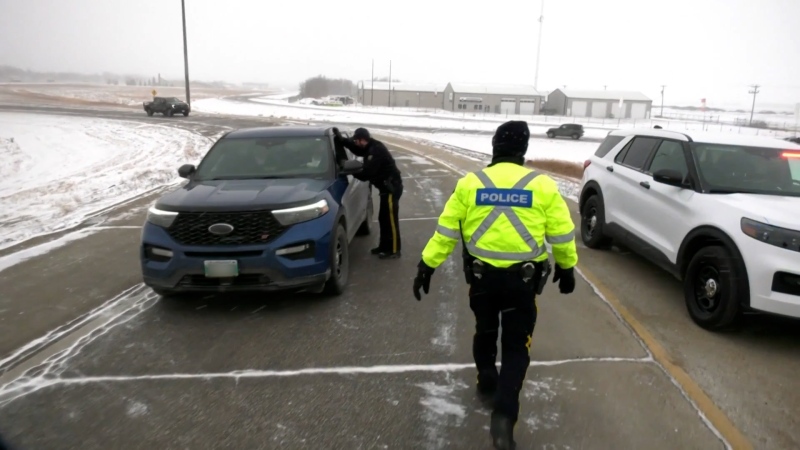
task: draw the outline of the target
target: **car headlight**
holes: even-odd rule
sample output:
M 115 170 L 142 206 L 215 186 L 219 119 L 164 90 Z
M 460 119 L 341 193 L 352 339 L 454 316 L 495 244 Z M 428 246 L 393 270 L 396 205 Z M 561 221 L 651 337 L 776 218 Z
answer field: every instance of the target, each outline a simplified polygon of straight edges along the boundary
M 741 218 L 741 230 L 747 235 L 762 242 L 779 247 L 800 252 L 800 231 L 793 230 L 777 227 L 746 218 Z
M 178 214 L 177 212 L 166 211 L 158 209 L 154 206 L 149 208 L 147 216 L 147 222 L 166 228 L 170 227 L 174 221 Z
M 315 203 L 292 208 L 277 210 L 273 210 L 272 214 L 281 225 L 286 226 L 314 219 L 323 215 L 329 211 L 327 200 L 323 199 Z

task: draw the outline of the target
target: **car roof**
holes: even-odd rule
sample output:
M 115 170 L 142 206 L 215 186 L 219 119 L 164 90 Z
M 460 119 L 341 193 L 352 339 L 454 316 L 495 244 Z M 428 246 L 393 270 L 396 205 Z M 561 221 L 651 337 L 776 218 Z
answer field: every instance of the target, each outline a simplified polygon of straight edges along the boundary
M 325 136 L 330 127 L 312 126 L 304 126 L 291 125 L 287 126 L 278 126 L 264 127 L 246 128 L 235 130 L 224 136 L 224 138 L 257 138 L 280 137 L 320 137 Z
M 622 129 L 611 131 L 609 135 L 621 136 L 625 137 L 630 136 L 640 136 L 657 137 L 676 140 L 728 145 L 775 148 L 782 149 L 800 149 L 800 145 L 791 143 L 781 139 L 772 137 L 734 134 L 730 133 L 723 133 L 694 131 L 680 132 L 663 129 L 635 128 L 631 129 Z

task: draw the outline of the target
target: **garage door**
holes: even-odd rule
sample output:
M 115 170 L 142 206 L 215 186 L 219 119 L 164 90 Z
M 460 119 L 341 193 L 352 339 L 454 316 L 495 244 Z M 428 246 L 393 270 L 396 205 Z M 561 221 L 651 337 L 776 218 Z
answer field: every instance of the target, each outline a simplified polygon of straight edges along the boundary
M 631 106 L 631 118 L 636 119 L 645 119 L 647 112 L 647 105 L 644 103 L 632 103 Z
M 585 117 L 587 109 L 587 101 L 572 101 L 571 116 L 580 117 Z
M 535 104 L 536 106 L 535 100 L 520 100 L 520 115 L 535 115 Z
M 605 118 L 607 111 L 607 103 L 603 102 L 593 102 L 592 105 L 591 117 L 598 118 Z
M 501 100 L 501 114 L 516 114 L 516 100 Z

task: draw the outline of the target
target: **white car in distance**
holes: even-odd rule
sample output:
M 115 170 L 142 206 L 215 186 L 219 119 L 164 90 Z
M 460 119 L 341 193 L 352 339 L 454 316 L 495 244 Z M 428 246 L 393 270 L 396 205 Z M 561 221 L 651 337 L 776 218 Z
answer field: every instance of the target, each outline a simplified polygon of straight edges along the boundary
M 683 282 L 686 307 L 693 322 L 708 330 L 722 330 L 736 327 L 743 312 L 759 311 L 800 318 L 800 145 L 774 138 L 724 134 L 684 133 L 654 129 L 631 129 L 611 131 L 593 156 L 585 162 L 579 202 L 582 242 L 591 249 L 606 248 L 613 241 L 663 267 Z

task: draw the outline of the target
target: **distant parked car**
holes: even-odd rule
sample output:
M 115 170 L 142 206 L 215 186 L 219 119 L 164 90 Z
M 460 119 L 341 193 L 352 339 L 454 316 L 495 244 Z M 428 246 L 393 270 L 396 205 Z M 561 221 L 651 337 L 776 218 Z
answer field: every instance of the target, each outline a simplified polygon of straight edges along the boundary
M 793 143 L 800 144 L 800 137 L 786 137 L 785 140 Z
M 369 184 L 351 176 L 362 169 L 362 162 L 345 149 L 334 145 L 332 127 L 296 127 L 292 126 L 236 130 L 226 134 L 215 143 L 196 168 L 188 164 L 179 168 L 179 175 L 189 180 L 187 184 L 163 196 L 150 209 L 143 229 L 140 256 L 144 283 L 161 295 L 196 292 L 207 292 L 300 290 L 338 294 L 343 292 L 348 281 L 349 244 L 356 234 L 370 235 L 373 211 Z
M 563 124 L 559 127 L 555 128 L 550 128 L 546 133 L 548 138 L 563 137 L 570 137 L 576 140 L 584 136 L 584 130 L 582 125 L 578 124 Z
M 188 116 L 190 112 L 190 108 L 188 104 L 174 97 L 154 97 L 153 102 L 143 102 L 143 108 L 148 116 L 153 116 L 154 113 L 161 113 L 166 116 L 170 117 L 177 113 L 183 114 L 184 116 Z

